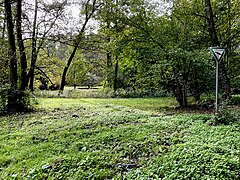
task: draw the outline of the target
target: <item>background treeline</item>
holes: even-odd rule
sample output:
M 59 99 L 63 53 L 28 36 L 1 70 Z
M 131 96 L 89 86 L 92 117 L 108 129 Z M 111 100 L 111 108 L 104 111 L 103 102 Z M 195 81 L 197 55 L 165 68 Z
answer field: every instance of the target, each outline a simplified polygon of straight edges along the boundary
M 209 52 L 208 48 L 214 46 L 221 46 L 227 49 L 224 60 L 220 64 L 220 83 L 221 91 L 227 99 L 230 95 L 232 88 L 239 89 L 240 33 L 240 5 L 238 0 L 177 0 L 169 1 L 127 0 L 87 0 L 73 1 L 5 0 L 0 3 L 0 46 L 0 69 L 0 82 L 2 101 L 2 105 L 10 109 L 14 109 L 13 103 L 20 102 L 26 103 L 24 99 L 26 89 L 32 91 L 38 88 L 43 89 L 58 89 L 63 92 L 65 85 L 77 86 L 82 85 L 91 86 L 100 85 L 113 91 L 115 96 L 124 91 L 131 97 L 148 96 L 162 96 L 163 92 L 173 94 L 181 107 L 188 106 L 187 97 L 192 96 L 198 101 L 202 94 L 214 92 L 215 85 L 215 61 Z M 79 8 L 78 18 L 72 15 L 70 10 L 73 6 Z

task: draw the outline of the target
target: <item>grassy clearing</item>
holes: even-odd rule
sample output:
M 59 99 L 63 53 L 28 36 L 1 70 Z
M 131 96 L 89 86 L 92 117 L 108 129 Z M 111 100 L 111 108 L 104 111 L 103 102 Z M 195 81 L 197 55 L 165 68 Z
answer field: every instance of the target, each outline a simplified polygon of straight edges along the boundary
M 77 87 L 76 89 L 72 88 L 74 87 L 66 86 L 63 92 L 59 94 L 59 91 L 57 90 L 52 91 L 48 90 L 42 90 L 36 91 L 34 92 L 37 97 L 46 98 L 57 98 L 61 97 L 66 98 L 108 98 L 112 97 L 113 94 L 110 91 L 109 93 L 104 91 L 102 88 L 103 87 L 96 87 L 88 89 L 87 87 Z
M 133 99 L 39 99 L 39 111 L 34 113 L 14 115 L 7 117 L 0 117 L 0 179 L 7 179 L 161 179 L 240 179 L 240 127 L 239 123 L 228 125 L 210 126 L 208 122 L 212 115 L 204 113 L 166 113 L 165 106 L 174 106 L 175 102 L 171 98 Z

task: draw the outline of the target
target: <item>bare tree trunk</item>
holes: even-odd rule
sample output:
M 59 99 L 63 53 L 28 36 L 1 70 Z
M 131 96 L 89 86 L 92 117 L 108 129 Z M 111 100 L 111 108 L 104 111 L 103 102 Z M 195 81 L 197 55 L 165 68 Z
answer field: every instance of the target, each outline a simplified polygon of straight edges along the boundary
M 220 46 L 220 43 L 216 32 L 215 25 L 213 17 L 213 13 L 210 0 L 205 0 L 205 11 L 207 19 L 208 25 L 208 29 L 210 37 L 212 41 L 213 46 Z
M 16 49 L 14 31 L 14 27 L 12 19 L 12 15 L 11 2 L 8 0 L 4 0 L 5 12 L 5 16 L 7 25 L 8 39 L 8 57 L 10 62 L 9 63 L 9 83 L 11 88 L 8 90 L 7 97 L 7 110 L 9 111 L 13 111 L 17 109 L 18 98 L 16 93 L 18 89 L 17 88 L 17 83 L 18 79 L 17 72 L 17 68 Z
M 13 88 L 17 88 L 17 79 L 18 81 L 17 72 L 17 64 L 16 53 L 16 49 L 14 33 L 14 27 L 12 19 L 12 15 L 11 2 L 8 0 L 4 0 L 5 12 L 6 21 L 7 25 L 8 39 L 8 52 L 10 61 L 9 66 L 9 82 L 11 87 Z
M 118 56 L 115 57 L 116 61 L 114 73 L 114 80 L 113 84 L 114 96 L 116 97 L 117 86 L 118 82 L 118 67 L 119 69 L 118 65 L 119 61 L 118 60 Z M 118 6 L 118 0 L 116 0 L 116 6 Z M 118 25 L 118 24 L 116 21 L 115 27 L 119 26 Z
M 77 50 L 81 41 L 83 37 L 84 32 L 87 24 L 90 19 L 95 11 L 96 0 L 93 1 L 92 5 L 92 9 L 89 13 L 88 11 L 90 0 L 88 0 L 85 5 L 85 20 L 83 25 L 77 37 L 77 39 L 74 45 L 74 48 L 72 52 L 64 69 L 63 72 L 61 80 L 61 82 L 59 90 L 62 91 L 64 90 L 64 87 L 66 83 L 66 76 L 69 68 Z
M 118 79 L 118 56 L 116 56 L 116 61 L 114 75 L 114 81 L 113 86 L 114 92 L 114 96 L 116 96 L 117 87 Z
M 110 87 L 108 88 L 112 87 L 112 55 L 110 51 L 111 50 L 107 50 L 107 57 L 106 57 L 107 59 L 106 66 L 107 64 L 106 69 L 107 67 L 106 73 L 107 73 L 106 75 L 107 87 Z M 111 21 L 107 20 L 107 29 L 110 29 L 110 22 Z M 107 38 L 107 42 L 110 43 L 111 39 L 109 35 Z
M 208 28 L 210 39 L 211 37 L 212 45 L 215 46 L 220 46 L 220 43 L 216 32 L 213 13 L 212 9 L 211 2 L 210 0 L 205 0 L 205 11 L 208 24 Z M 219 75 L 221 82 L 222 83 L 220 83 L 222 87 L 224 92 L 225 98 L 229 98 L 230 94 L 230 83 L 229 78 L 228 78 L 226 69 L 223 61 L 222 60 L 219 64 Z
M 26 74 L 27 66 L 27 62 L 26 58 L 25 49 L 22 37 L 22 29 L 21 31 L 22 21 L 21 17 L 22 13 L 22 0 L 17 0 L 17 7 L 16 22 L 16 26 L 17 38 L 19 50 L 20 55 L 21 67 L 21 73 L 20 86 L 20 90 L 25 90 L 27 86 L 27 72 Z
M 6 18 L 4 18 L 3 21 L 3 28 L 1 34 L 2 32 L 1 40 L 2 38 L 1 47 L 2 49 L 6 49 L 5 41 L 5 37 L 6 25 Z M 9 62 L 6 58 L 4 64 L 4 68 L 8 68 L 9 64 Z M 4 54 L 3 57 L 6 57 L 7 52 L 5 51 L 2 53 Z
M 79 43 L 77 43 L 77 46 L 76 44 L 68 60 L 67 64 L 64 68 L 61 81 L 60 88 L 59 90 L 62 91 L 64 90 L 64 87 L 66 83 L 66 78 L 67 72 L 69 68 L 74 57 L 78 47 Z
M 35 7 L 34 18 L 33 25 L 32 42 L 32 49 L 31 60 L 30 69 L 28 73 L 28 77 L 30 82 L 29 83 L 29 88 L 32 92 L 34 90 L 33 87 L 34 79 L 34 75 L 35 65 L 37 58 L 36 46 L 37 44 L 36 30 L 37 14 L 38 4 L 37 0 L 35 0 Z
M 107 87 L 112 87 L 112 79 L 111 81 L 112 77 L 112 56 L 110 51 L 108 49 L 107 51 L 107 57 L 106 57 L 107 59 L 106 66 L 107 64 L 106 69 L 107 67 L 106 74 Z M 110 42 L 110 37 L 109 38 L 108 36 L 107 41 Z

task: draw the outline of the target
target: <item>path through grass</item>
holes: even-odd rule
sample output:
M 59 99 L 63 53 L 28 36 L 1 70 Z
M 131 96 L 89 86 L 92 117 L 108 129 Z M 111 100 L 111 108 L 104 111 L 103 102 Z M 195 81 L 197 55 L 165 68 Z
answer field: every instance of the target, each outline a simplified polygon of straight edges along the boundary
M 174 106 L 175 102 L 171 99 L 167 98 L 146 99 L 39 99 L 39 105 L 40 111 L 35 113 L 14 115 L 7 117 L 0 117 L 0 179 L 7 179 L 161 179 L 239 179 L 240 175 L 240 127 L 238 123 L 226 126 L 210 126 L 207 121 L 211 118 L 211 114 L 181 113 L 183 114 L 166 113 L 165 106 Z

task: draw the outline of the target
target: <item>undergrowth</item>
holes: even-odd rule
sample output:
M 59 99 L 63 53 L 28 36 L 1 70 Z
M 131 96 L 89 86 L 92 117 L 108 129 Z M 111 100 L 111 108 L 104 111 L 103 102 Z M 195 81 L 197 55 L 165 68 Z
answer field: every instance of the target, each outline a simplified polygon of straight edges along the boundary
M 59 93 L 58 89 L 54 91 L 48 90 L 41 90 L 35 91 L 35 95 L 42 98 L 60 98 L 58 97 L 67 98 L 116 98 L 137 98 L 142 97 L 140 98 L 147 97 L 168 97 L 171 95 L 162 90 L 150 91 L 143 91 L 137 90 L 133 91 L 132 89 L 118 89 L 114 94 L 114 91 L 110 88 L 106 88 L 98 87 L 87 89 L 89 88 L 80 87 L 75 89 L 72 87 L 65 87 L 64 91 Z
M 166 104 L 160 99 L 44 99 L 39 99 L 39 111 L 34 113 L 14 115 L 0 118 L 0 179 L 7 179 L 129 179 L 240 179 L 240 126 L 237 121 L 229 125 L 222 125 L 211 126 L 206 122 L 212 118 L 211 114 L 184 113 L 180 114 L 176 112 L 168 113 L 162 109 Z M 157 100 L 162 103 L 157 104 Z
M 34 110 L 34 107 L 37 103 L 36 99 L 35 99 L 29 91 L 24 91 L 12 88 L 6 87 L 0 87 L 0 116 L 14 113 L 25 112 L 29 112 Z

